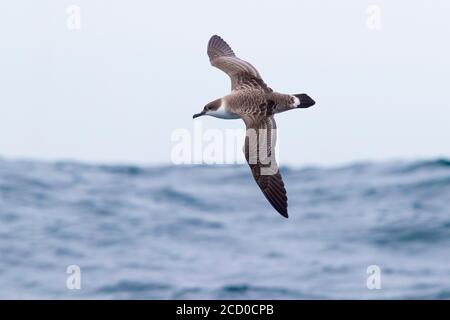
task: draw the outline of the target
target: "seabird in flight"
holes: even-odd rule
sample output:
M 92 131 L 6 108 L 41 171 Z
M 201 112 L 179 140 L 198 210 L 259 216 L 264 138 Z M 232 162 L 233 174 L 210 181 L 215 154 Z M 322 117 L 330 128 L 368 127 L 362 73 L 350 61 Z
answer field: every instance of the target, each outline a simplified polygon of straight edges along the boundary
M 226 73 L 231 78 L 231 93 L 223 97 L 208 103 L 200 113 L 194 115 L 193 118 L 206 115 L 224 119 L 242 119 L 247 127 L 244 149 L 244 153 L 256 182 L 271 205 L 284 217 L 288 217 L 286 190 L 275 159 L 276 125 L 274 118 L 275 114 L 298 108 L 307 108 L 314 105 L 315 101 L 306 94 L 284 94 L 275 92 L 267 86 L 254 66 L 236 56 L 231 48 L 221 37 L 215 35 L 209 40 L 207 52 L 212 65 Z

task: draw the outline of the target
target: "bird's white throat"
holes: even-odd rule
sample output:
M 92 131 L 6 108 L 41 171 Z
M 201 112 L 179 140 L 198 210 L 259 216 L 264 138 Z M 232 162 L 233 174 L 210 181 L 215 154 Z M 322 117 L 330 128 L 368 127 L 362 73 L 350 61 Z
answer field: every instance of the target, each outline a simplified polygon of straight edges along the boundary
M 226 119 L 238 119 L 239 117 L 238 115 L 227 111 L 227 107 L 224 98 L 223 100 L 222 98 L 220 107 L 216 110 L 206 112 L 208 113 L 206 114 L 217 118 Z

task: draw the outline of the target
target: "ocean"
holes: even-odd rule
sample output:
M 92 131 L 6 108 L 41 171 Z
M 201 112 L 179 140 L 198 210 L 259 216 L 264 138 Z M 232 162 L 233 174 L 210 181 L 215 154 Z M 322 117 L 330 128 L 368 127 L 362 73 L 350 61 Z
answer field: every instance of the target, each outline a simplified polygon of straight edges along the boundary
M 450 299 L 450 159 L 357 163 L 336 167 L 282 167 L 282 172 L 289 196 L 289 219 L 282 218 L 266 201 L 245 165 L 173 166 L 132 166 L 98 165 L 73 162 L 47 162 L 2 159 L 0 163 L 0 299 Z

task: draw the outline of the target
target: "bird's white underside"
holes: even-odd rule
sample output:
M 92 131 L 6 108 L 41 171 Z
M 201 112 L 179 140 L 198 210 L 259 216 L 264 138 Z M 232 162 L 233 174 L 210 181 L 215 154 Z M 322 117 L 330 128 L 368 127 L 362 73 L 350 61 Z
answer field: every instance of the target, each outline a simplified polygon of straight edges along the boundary
M 231 113 L 227 111 L 226 105 L 224 100 L 223 101 L 223 98 L 220 106 L 217 110 L 209 111 L 205 114 L 218 118 L 225 119 L 236 119 L 240 118 L 237 114 Z

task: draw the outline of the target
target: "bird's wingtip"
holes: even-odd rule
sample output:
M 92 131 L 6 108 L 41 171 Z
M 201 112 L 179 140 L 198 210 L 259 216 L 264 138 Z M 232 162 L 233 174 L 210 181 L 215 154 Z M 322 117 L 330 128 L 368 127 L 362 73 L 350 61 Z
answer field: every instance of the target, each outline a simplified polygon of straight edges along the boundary
M 277 210 L 280 214 L 282 216 L 287 219 L 289 218 L 288 211 L 286 210 Z

